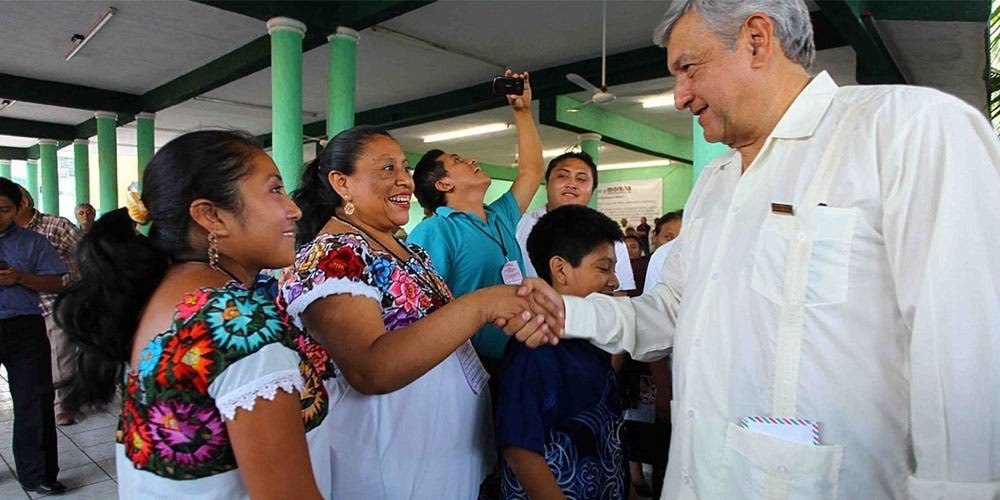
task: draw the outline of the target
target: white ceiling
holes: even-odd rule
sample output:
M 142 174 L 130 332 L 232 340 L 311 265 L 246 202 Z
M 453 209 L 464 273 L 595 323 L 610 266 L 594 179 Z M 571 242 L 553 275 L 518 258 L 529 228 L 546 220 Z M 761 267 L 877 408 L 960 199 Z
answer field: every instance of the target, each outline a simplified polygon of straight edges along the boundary
M 0 5 L 0 73 L 142 95 L 243 46 L 266 34 L 264 21 L 186 0 L 126 1 L 63 0 L 45 1 L 4 0 Z M 445 1 L 428 4 L 362 31 L 357 51 L 356 108 L 361 113 L 474 85 L 484 84 L 509 65 L 516 70 L 541 70 L 601 56 L 601 3 L 596 1 L 545 0 L 527 1 Z M 879 23 L 879 30 L 900 67 L 913 83 L 939 86 L 982 108 L 985 101 L 985 83 L 971 75 L 982 75 L 985 62 L 983 26 L 977 23 L 948 23 L 890 21 Z M 477 156 L 482 162 L 508 166 L 515 160 L 515 139 L 512 131 L 430 145 L 420 139 L 423 135 L 480 123 L 511 120 L 510 111 L 503 107 L 392 130 L 406 150 L 417 154 L 432 146 Z M 189 100 L 156 112 L 156 146 L 184 131 L 207 127 L 236 127 L 261 135 L 271 132 L 270 112 L 263 109 Z M 664 1 L 607 0 L 607 54 L 615 54 L 652 46 L 651 32 L 665 9 Z M 672 88 L 672 78 L 657 79 L 611 86 L 610 91 L 622 96 L 604 108 L 640 123 L 655 126 L 681 137 L 691 137 L 691 118 L 670 108 L 641 109 L 636 96 L 662 93 Z M 305 118 L 306 123 L 326 119 L 329 46 L 322 45 L 303 54 L 303 110 L 316 114 Z M 204 96 L 270 106 L 270 67 L 205 92 Z M 92 119 L 93 111 L 19 102 L 0 113 L 0 117 L 73 125 Z M 828 70 L 839 84 L 854 84 L 855 51 L 847 46 L 819 52 L 814 71 Z M 111 5 L 118 11 L 101 32 L 67 63 L 64 59 L 73 33 L 83 33 Z M 564 148 L 576 143 L 576 133 L 548 126 L 539 127 L 545 149 Z M 601 153 L 603 163 L 653 159 L 649 155 L 607 144 Z M 121 154 L 134 154 L 134 126 L 124 126 L 118 132 Z M 36 140 L 0 135 L 0 146 L 27 147 Z M 582 91 L 571 97 L 587 99 Z

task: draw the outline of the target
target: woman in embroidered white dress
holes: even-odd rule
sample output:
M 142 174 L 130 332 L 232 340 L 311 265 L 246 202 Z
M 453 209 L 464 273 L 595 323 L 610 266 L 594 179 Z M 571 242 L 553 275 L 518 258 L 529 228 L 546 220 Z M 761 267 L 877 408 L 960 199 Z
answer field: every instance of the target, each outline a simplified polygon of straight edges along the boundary
M 302 214 L 284 191 L 277 167 L 249 135 L 226 131 L 204 131 L 185 134 L 161 148 L 145 169 L 143 193 L 129 192 L 128 207 L 105 214 L 84 237 L 78 250 L 81 278 L 58 302 L 58 319 L 79 348 L 76 378 L 71 382 L 70 404 L 107 403 L 121 381 L 122 412 L 117 435 L 117 474 L 120 498 L 303 498 L 329 497 L 330 457 L 325 418 L 329 403 L 316 364 L 310 361 L 321 348 L 292 327 L 271 300 L 250 288 L 260 270 L 290 265 L 294 257 L 294 223 Z M 135 232 L 135 222 L 150 223 L 148 237 Z
M 333 494 L 334 498 L 397 499 L 474 499 L 482 481 L 491 470 L 495 460 L 485 373 L 468 339 L 485 323 L 508 318 L 527 307 L 512 285 L 488 287 L 454 300 L 423 249 L 395 239 L 393 233 L 408 221 L 413 183 L 405 155 L 396 141 L 383 128 L 359 126 L 337 134 L 304 172 L 300 189 L 293 194 L 304 214 L 298 225 L 299 250 L 293 270 L 282 277 L 280 297 L 294 321 L 327 348 L 339 372 L 330 382 L 331 410 L 328 419 L 333 450 Z

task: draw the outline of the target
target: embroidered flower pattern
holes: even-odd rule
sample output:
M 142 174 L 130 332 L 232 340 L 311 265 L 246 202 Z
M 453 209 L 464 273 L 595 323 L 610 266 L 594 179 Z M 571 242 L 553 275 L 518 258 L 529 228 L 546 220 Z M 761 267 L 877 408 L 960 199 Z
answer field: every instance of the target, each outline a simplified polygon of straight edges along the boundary
M 301 339 L 306 337 L 287 321 L 287 316 L 262 294 L 249 291 L 231 281 L 225 288 L 200 290 L 186 295 L 178 305 L 172 329 L 154 338 L 143 350 L 136 371 L 127 373 L 122 391 L 123 407 L 116 438 L 135 467 L 172 479 L 186 479 L 206 477 L 235 469 L 237 465 L 221 414 L 207 391 L 212 382 L 232 364 L 272 343 L 279 343 L 300 353 L 299 368 L 307 384 L 301 392 L 303 421 L 307 431 L 319 426 L 328 411 L 328 397 L 316 367 L 323 365 L 323 357 L 305 348 L 317 345 Z
M 373 250 L 363 238 L 356 234 L 344 233 L 335 235 L 322 234 L 309 244 L 299 249 L 293 273 L 283 275 L 280 280 L 279 304 L 290 304 L 297 300 L 315 300 L 319 297 L 309 295 L 312 291 L 323 286 L 327 281 L 344 280 L 375 288 L 381 295 L 382 317 L 388 332 L 408 326 L 451 300 L 451 293 L 435 270 L 427 253 L 418 246 L 407 245 L 414 257 L 403 264 L 384 251 Z M 309 259 L 318 262 L 316 266 L 304 265 Z

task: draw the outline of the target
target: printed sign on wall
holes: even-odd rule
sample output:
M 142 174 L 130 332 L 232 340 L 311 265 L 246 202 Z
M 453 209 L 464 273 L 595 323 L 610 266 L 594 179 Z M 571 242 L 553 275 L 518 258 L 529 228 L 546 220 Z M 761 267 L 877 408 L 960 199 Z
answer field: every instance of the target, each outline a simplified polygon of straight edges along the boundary
M 623 218 L 627 218 L 629 226 L 634 227 L 639 224 L 641 217 L 646 217 L 650 224 L 663 213 L 663 188 L 662 179 L 651 179 L 603 183 L 598 186 L 597 199 L 597 209 L 618 223 Z

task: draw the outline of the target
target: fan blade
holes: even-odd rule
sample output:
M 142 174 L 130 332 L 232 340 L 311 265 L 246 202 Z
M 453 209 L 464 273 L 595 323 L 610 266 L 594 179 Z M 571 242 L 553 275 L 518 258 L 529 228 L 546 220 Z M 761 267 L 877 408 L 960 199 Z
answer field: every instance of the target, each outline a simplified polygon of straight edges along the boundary
M 576 73 L 569 73 L 565 76 L 568 80 L 584 89 L 594 93 L 600 92 L 601 90 Z

